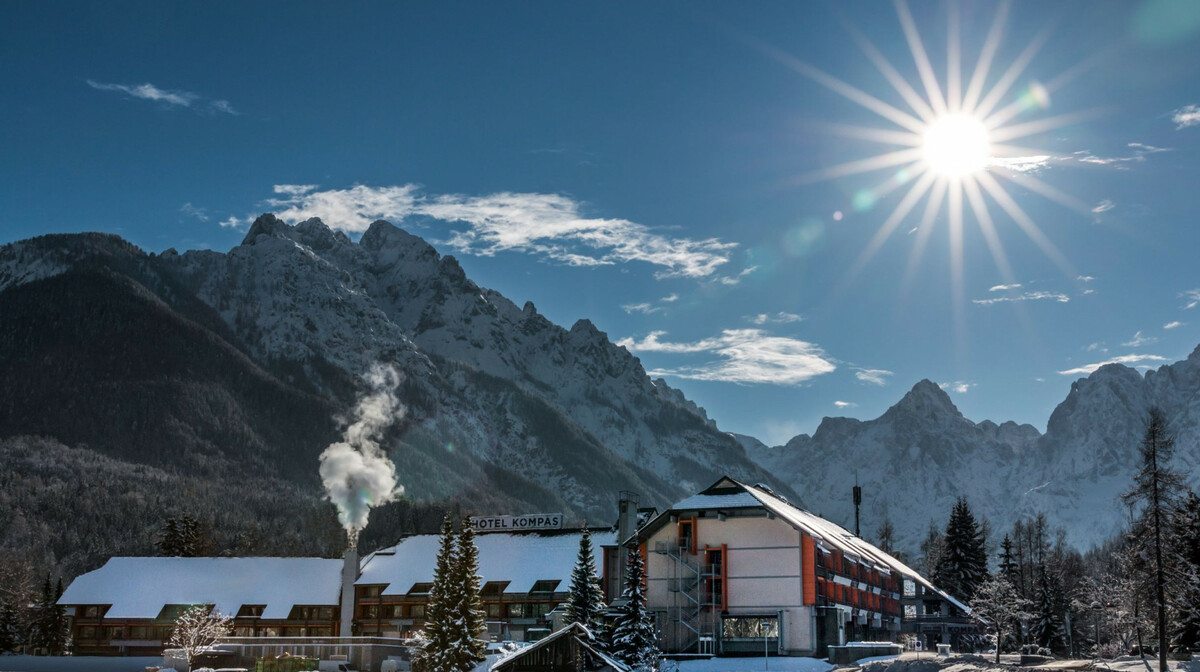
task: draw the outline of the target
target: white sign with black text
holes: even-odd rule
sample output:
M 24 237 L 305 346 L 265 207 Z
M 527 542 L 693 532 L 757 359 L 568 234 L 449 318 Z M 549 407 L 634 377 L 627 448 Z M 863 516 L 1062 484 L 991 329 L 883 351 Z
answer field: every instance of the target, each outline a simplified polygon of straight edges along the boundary
M 532 514 L 516 516 L 509 515 L 484 517 L 480 516 L 470 518 L 471 523 L 478 532 L 522 531 L 535 530 L 556 530 L 562 528 L 563 520 L 563 513 L 551 513 L 549 514 Z

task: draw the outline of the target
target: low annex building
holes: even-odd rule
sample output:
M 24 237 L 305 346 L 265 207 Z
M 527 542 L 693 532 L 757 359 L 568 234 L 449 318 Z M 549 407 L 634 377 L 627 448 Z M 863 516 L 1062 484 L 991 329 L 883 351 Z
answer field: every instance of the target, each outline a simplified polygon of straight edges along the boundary
M 191 605 L 210 605 L 215 610 L 233 617 L 237 636 L 337 636 L 341 560 L 312 558 L 113 557 L 99 569 L 78 576 L 64 592 L 58 603 L 67 606 L 72 618 L 72 636 L 76 655 L 160 655 L 171 633 L 175 619 Z
M 582 531 L 577 529 L 533 532 L 480 533 L 476 536 L 482 601 L 491 638 L 499 640 L 531 641 L 549 634 L 554 626 L 552 612 L 567 599 L 571 574 L 577 558 Z M 356 634 L 406 638 L 423 627 L 439 544 L 439 535 L 414 535 L 364 558 L 361 574 L 355 583 L 355 612 Z M 595 564 L 608 598 L 616 594 L 614 578 L 617 554 L 617 532 L 611 528 L 590 529 Z
M 701 492 L 674 505 L 637 531 L 637 541 L 647 558 L 648 606 L 655 614 L 663 651 L 672 653 L 761 654 L 825 656 L 829 647 L 853 641 L 897 641 L 902 630 L 902 619 L 921 620 L 932 640 L 950 642 L 946 620 L 973 629 L 967 608 L 894 557 L 838 525 L 795 506 L 762 485 L 750 486 L 726 477 Z

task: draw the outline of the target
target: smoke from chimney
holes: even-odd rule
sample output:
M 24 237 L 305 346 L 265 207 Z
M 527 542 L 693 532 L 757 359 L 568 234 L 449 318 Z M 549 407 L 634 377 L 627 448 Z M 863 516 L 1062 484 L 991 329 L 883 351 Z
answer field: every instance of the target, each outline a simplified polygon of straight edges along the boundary
M 350 547 L 356 546 L 358 532 L 366 526 L 370 509 L 393 500 L 402 494 L 405 488 L 397 482 L 396 468 L 379 444 L 384 433 L 391 424 L 403 418 L 406 410 L 395 394 L 403 376 L 393 366 L 376 363 L 363 378 L 369 388 L 369 392 L 358 400 L 353 413 L 353 421 L 345 430 L 342 441 L 330 444 L 320 456 L 320 475 L 329 498 L 337 507 L 339 521 L 347 531 Z

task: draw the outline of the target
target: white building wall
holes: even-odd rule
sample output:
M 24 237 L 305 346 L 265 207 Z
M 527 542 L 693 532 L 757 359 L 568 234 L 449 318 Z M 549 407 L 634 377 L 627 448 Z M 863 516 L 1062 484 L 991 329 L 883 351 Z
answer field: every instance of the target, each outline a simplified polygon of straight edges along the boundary
M 695 530 L 699 557 L 694 562 L 702 562 L 704 549 L 726 546 L 727 610 L 730 615 L 770 615 L 782 612 L 781 631 L 783 652 L 794 654 L 810 653 L 815 647 L 814 636 L 813 608 L 803 606 L 801 533 L 780 519 L 770 519 L 763 517 L 699 518 Z M 675 560 L 666 555 L 653 553 L 657 543 L 675 543 L 677 535 L 677 525 L 669 524 L 648 539 L 648 604 L 652 610 L 664 610 L 679 604 L 678 594 L 670 592 L 668 579 L 677 578 L 677 565 Z M 713 627 L 720 628 L 719 614 L 714 614 Z

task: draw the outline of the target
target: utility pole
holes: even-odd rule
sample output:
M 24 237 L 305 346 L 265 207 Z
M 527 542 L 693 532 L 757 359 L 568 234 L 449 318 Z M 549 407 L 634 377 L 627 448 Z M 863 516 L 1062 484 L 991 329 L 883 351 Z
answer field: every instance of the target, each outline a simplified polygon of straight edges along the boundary
M 860 527 L 860 508 L 862 500 L 862 490 L 858 483 L 858 476 L 856 470 L 855 479 L 855 484 L 853 488 L 853 501 L 855 509 L 855 536 L 861 538 Z

